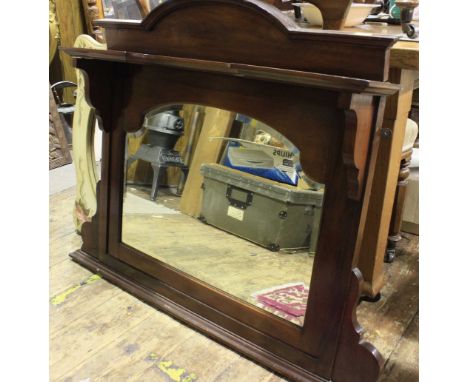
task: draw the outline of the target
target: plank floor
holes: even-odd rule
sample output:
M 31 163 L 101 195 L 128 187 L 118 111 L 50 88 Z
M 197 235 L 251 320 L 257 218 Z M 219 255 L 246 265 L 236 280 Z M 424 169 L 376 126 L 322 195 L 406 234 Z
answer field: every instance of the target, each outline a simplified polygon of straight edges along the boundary
M 179 211 L 179 197 L 161 195 L 156 202 L 147 200 L 148 196 L 139 196 L 127 191 L 124 195 L 122 230 L 122 242 L 231 295 L 254 305 L 259 305 L 254 294 L 272 288 L 279 288 L 285 285 L 304 284 L 308 289 L 312 274 L 314 255 L 309 253 L 309 249 L 271 251 L 244 239 L 202 222 Z M 290 321 L 302 326 L 304 317 L 300 316 Z M 172 209 L 168 208 L 170 202 Z
M 158 381 L 189 382 L 198 381 L 269 382 L 286 381 L 280 377 L 206 337 L 142 302 L 71 261 L 68 254 L 81 246 L 81 239 L 75 232 L 72 217 L 72 210 L 74 202 L 74 187 L 50 196 L 50 380 L 67 382 L 128 381 Z M 414 382 L 418 380 L 418 288 L 418 236 L 405 235 L 399 246 L 395 263 L 386 266 L 387 284 L 378 303 L 362 302 L 358 309 L 358 320 L 366 330 L 364 337 L 378 347 L 386 361 L 381 381 Z

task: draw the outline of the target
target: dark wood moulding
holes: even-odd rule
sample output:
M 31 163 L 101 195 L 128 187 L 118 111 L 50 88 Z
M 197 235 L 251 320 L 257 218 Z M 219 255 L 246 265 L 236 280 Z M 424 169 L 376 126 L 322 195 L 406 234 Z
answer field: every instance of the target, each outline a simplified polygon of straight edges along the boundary
M 221 0 L 173 0 L 165 2 L 156 8 L 142 21 L 124 20 L 95 20 L 94 24 L 105 28 L 108 49 L 175 57 L 201 59 L 224 62 L 239 63 L 340 75 L 382 81 L 387 80 L 388 70 L 389 46 L 396 41 L 396 37 L 363 33 L 359 34 L 342 31 L 313 30 L 300 27 L 290 18 L 274 7 L 261 1 Z
M 360 340 L 361 330 L 355 320 L 355 308 L 360 292 L 361 273 L 353 266 L 358 258 L 365 212 L 363 197 L 366 180 L 373 175 L 371 165 L 378 145 L 385 97 L 397 91 L 398 87 L 387 82 L 389 49 L 395 39 L 381 36 L 358 36 L 341 32 L 303 30 L 274 7 L 257 0 L 169 0 L 153 10 L 143 22 L 100 21 L 95 24 L 106 28 L 108 50 L 65 49 L 75 60 L 76 67 L 84 72 L 86 83 L 86 97 L 101 119 L 103 131 L 102 172 L 98 188 L 98 209 L 93 219 L 82 227 L 83 247 L 71 255 L 73 259 L 138 297 L 230 347 L 293 380 L 300 381 L 376 381 L 382 366 L 382 358 L 374 347 Z M 182 103 L 202 104 L 242 113 L 267 123 L 296 144 L 301 153 L 301 163 L 304 170 L 313 179 L 327 186 L 304 327 L 296 326 L 194 278 L 121 242 L 124 153 L 126 133 L 136 131 L 141 127 L 145 113 L 154 107 Z
M 158 65 L 191 70 L 196 70 L 223 74 L 254 79 L 261 79 L 307 86 L 313 86 L 322 88 L 378 95 L 390 95 L 398 91 L 399 86 L 390 83 L 326 74 L 317 73 L 306 71 L 286 69 L 253 65 L 205 60 L 174 57 L 132 52 L 111 50 L 100 51 L 82 48 L 63 48 L 62 50 L 75 58 L 121 62 L 130 64 L 153 65 Z

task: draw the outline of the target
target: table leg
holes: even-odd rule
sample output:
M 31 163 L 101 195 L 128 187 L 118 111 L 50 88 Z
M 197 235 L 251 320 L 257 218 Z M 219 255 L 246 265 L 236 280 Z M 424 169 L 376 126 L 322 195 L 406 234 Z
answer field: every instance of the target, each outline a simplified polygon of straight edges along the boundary
M 406 190 L 410 173 L 409 165 L 410 165 L 412 150 L 407 153 L 404 153 L 401 162 L 400 169 L 392 213 L 387 246 L 384 260 L 388 263 L 393 262 L 395 257 L 396 245 L 401 239 L 401 234 L 402 216 L 405 200 Z
M 380 142 L 376 162 L 375 175 L 369 178 L 367 189 L 369 200 L 368 212 L 364 224 L 361 249 L 359 254 L 358 265 L 364 277 L 362 293 L 373 298 L 379 293 L 384 284 L 383 266 L 388 236 L 400 165 L 406 124 L 411 105 L 414 82 L 417 75 L 417 71 L 393 68 L 390 71 L 389 81 L 401 85 L 401 90 L 393 96 L 388 97 L 386 104 L 382 129 L 386 129 L 383 135 L 381 130 L 377 132 L 380 136 Z

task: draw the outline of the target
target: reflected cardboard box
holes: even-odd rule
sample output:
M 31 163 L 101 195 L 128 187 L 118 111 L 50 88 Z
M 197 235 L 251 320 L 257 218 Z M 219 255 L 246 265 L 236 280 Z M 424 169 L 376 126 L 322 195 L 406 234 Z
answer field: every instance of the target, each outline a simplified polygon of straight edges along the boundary
M 299 161 L 299 152 L 295 153 L 287 149 L 235 138 L 221 138 L 216 137 L 211 139 L 224 139 L 228 141 L 224 155 L 221 162 L 224 166 L 274 181 L 291 185 L 297 186 L 299 177 L 300 166 Z

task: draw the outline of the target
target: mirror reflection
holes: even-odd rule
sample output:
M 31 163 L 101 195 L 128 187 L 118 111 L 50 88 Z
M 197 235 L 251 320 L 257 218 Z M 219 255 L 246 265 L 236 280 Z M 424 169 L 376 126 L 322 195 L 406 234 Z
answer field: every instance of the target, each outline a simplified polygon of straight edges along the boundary
M 146 114 L 142 128 L 136 133 L 127 134 L 123 201 L 122 242 L 231 295 L 256 306 L 297 325 L 303 325 L 324 198 L 324 185 L 315 182 L 302 171 L 299 150 L 288 139 L 273 128 L 248 116 L 216 108 L 185 104 L 155 109 Z
M 137 20 L 141 20 L 147 16 L 151 10 L 165 1 L 166 0 L 102 0 L 102 5 L 104 16 L 105 18 L 120 19 Z

